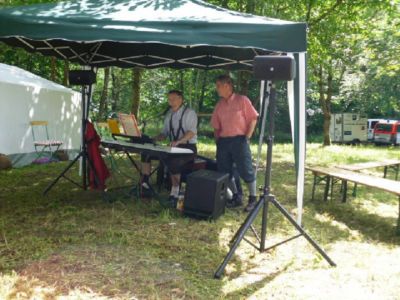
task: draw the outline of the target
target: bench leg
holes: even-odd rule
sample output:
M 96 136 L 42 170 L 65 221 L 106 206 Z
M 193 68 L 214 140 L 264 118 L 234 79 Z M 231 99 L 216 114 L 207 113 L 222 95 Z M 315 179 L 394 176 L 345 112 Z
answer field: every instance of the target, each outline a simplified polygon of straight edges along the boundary
M 342 202 L 344 203 L 346 202 L 347 194 L 347 182 L 348 181 L 344 180 L 342 182 L 343 187 L 342 196 Z
M 388 177 L 387 176 L 387 166 L 385 166 L 384 169 L 384 178 Z
M 328 196 L 330 185 L 331 178 L 330 176 L 326 176 L 326 182 L 324 194 L 324 201 L 327 201 L 328 200 Z
M 400 165 L 396 165 L 395 175 L 395 179 L 397 182 L 398 178 L 398 177 Z
M 315 192 L 317 181 L 317 174 L 314 174 L 313 185 L 312 190 L 312 194 L 311 201 L 314 201 Z
M 398 198 L 398 206 L 399 210 L 398 215 L 397 225 L 396 232 L 397 235 L 400 235 L 400 195 Z
M 356 197 L 357 189 L 357 183 L 354 183 L 352 195 L 354 197 Z

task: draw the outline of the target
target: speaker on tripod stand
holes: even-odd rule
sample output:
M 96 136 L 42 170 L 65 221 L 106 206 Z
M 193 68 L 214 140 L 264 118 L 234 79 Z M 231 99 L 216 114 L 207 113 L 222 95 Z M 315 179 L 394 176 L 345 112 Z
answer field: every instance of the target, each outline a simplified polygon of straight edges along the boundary
M 86 125 L 88 120 L 90 103 L 92 92 L 92 84 L 96 83 L 96 73 L 92 70 L 69 70 L 69 81 L 70 85 L 81 85 L 81 95 L 82 99 L 81 108 L 82 112 L 81 123 L 82 121 L 81 130 L 81 150 L 79 153 L 65 169 L 52 181 L 44 191 L 43 194 L 46 195 L 58 181 L 60 179 L 63 177 L 74 184 L 86 190 L 88 185 L 87 182 L 87 162 L 89 162 L 89 166 L 92 170 L 94 169 L 93 164 L 88 158 L 87 146 L 85 137 L 86 129 Z M 66 176 L 67 171 L 80 159 L 82 159 L 82 185 L 79 184 Z M 95 179 L 98 176 L 94 175 Z

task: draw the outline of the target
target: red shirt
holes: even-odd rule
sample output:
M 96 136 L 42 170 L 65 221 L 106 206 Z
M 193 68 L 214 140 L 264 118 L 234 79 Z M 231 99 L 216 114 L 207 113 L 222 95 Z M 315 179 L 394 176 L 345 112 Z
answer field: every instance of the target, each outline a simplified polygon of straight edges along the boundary
M 217 131 L 217 137 L 231 137 L 241 135 L 246 135 L 251 122 L 257 119 L 258 113 L 253 106 L 250 100 L 245 96 L 233 93 L 229 98 L 225 99 L 221 99 L 217 104 L 212 115 L 211 122 L 212 127 Z

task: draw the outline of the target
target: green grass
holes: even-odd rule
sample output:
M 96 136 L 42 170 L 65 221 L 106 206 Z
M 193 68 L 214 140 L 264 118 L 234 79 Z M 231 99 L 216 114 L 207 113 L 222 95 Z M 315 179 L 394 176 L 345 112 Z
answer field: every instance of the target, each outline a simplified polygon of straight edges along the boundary
M 65 162 L 0 172 L 0 299 L 51 299 L 59 297 L 74 299 L 130 299 L 134 297 L 141 299 L 320 299 L 399 299 L 398 290 L 400 283 L 400 238 L 394 234 L 398 210 L 396 196 L 360 186 L 357 197 L 342 205 L 338 196 L 327 204 L 321 201 L 323 189 L 318 188 L 315 202 L 310 201 L 312 177 L 309 173 L 306 177 L 303 223 L 308 232 L 327 252 L 339 267 L 331 268 L 302 237 L 262 255 L 245 243 L 241 243 L 222 280 L 213 280 L 213 274 L 225 255 L 229 240 L 244 220 L 245 214 L 238 210 L 228 210 L 224 216 L 214 222 L 191 220 L 161 206 L 158 201 L 139 201 L 129 196 L 127 190 L 110 191 L 106 194 L 95 191 L 85 192 L 62 179 L 46 197 L 41 194 L 49 182 L 65 167 Z M 323 147 L 317 144 L 309 144 L 307 150 L 307 164 L 324 166 L 395 158 L 399 158 L 400 148 L 339 146 Z M 290 212 L 296 214 L 295 177 L 292 144 L 277 144 L 274 149 L 272 177 L 272 191 Z M 268 245 L 295 234 L 294 228 L 271 206 L 268 230 Z M 211 140 L 201 140 L 199 152 L 210 157 L 214 157 L 215 147 Z M 110 187 L 132 184 L 132 179 L 114 175 L 109 182 Z M 131 167 L 122 159 L 120 166 L 124 173 L 133 174 Z M 372 175 L 381 176 L 383 170 L 371 170 Z M 72 169 L 71 176 L 78 180 L 77 169 Z M 258 183 L 263 183 L 263 175 L 261 170 L 258 175 Z M 252 144 L 252 152 L 256 152 L 257 146 Z M 260 217 L 255 226 L 260 228 Z

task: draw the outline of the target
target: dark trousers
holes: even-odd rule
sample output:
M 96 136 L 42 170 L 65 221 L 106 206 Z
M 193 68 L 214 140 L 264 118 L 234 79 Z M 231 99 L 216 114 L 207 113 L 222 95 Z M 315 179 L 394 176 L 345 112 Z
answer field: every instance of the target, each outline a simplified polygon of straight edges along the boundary
M 255 179 L 255 173 L 253 169 L 251 157 L 251 153 L 249 145 L 245 136 L 236 136 L 234 137 L 223 137 L 218 139 L 217 146 L 217 162 L 219 172 L 229 173 L 232 177 L 233 173 L 233 163 L 235 163 L 238 172 L 240 176 L 246 183 L 253 182 Z

